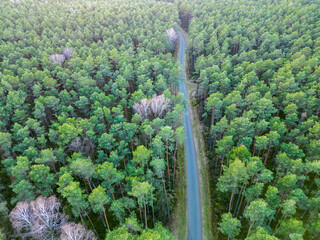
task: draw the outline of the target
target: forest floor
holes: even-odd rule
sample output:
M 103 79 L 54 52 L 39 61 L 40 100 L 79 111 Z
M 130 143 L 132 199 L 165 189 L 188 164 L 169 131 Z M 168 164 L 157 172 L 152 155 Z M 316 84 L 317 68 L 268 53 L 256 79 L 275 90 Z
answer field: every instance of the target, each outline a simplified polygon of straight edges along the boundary
M 212 229 L 216 229 L 215 221 L 213 221 L 212 206 L 210 188 L 210 180 L 208 168 L 208 160 L 206 156 L 206 150 L 202 132 L 202 128 L 199 117 L 197 114 L 197 111 L 193 94 L 196 89 L 196 85 L 191 79 L 189 75 L 189 57 L 187 52 L 187 55 L 185 59 L 186 72 L 187 86 L 187 93 L 189 97 L 190 101 L 190 107 L 189 109 L 195 146 L 197 154 L 198 165 L 200 190 L 201 202 L 202 230 L 202 239 L 205 240 L 213 239 L 217 239 L 217 236 Z M 187 34 L 181 27 L 180 29 L 188 43 L 189 39 Z

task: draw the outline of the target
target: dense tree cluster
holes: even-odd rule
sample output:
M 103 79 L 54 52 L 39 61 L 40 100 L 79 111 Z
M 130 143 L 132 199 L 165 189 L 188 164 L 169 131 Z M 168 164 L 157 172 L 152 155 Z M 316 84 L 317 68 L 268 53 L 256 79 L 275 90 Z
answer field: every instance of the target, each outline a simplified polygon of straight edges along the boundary
M 223 237 L 246 239 L 319 239 L 320 229 L 319 221 L 320 189 L 319 173 L 320 169 L 320 124 L 319 120 L 320 92 L 319 78 L 320 74 L 320 24 L 319 5 L 316 1 L 298 0 L 294 1 L 272 0 L 216 0 L 198 1 L 176 1 L 183 17 L 183 26 L 189 30 L 190 40 L 188 49 L 190 58 L 190 72 L 197 86 L 195 94 L 198 111 L 205 129 L 205 134 L 207 141 L 207 153 L 212 170 L 211 174 L 214 187 L 213 191 L 217 193 L 213 199 L 219 227 Z
M 180 118 L 183 108 L 183 97 L 177 92 L 180 69 L 173 56 L 176 39 L 174 32 L 168 29 L 174 28 L 179 20 L 178 10 L 173 3 L 145 0 L 125 1 L 121 0 L 101 1 L 70 0 L 31 0 L 15 1 L 5 0 L 0 3 L 0 133 L 1 177 L 9 182 L 3 190 L 10 210 L 18 204 L 11 214 L 15 229 L 25 238 L 38 234 L 37 223 L 24 229 L 13 219 L 19 219 L 19 209 L 34 209 L 28 205 L 39 196 L 48 197 L 55 195 L 62 201 L 63 212 L 70 216 L 70 221 L 77 223 L 60 224 L 57 230 L 44 232 L 54 237 L 61 234 L 61 239 L 94 239 L 93 234 L 100 239 L 104 238 L 107 229 L 107 239 L 116 239 L 113 235 L 126 235 L 128 239 L 173 239 L 172 235 L 157 222 L 167 223 L 172 209 L 177 150 L 182 144 L 183 130 Z M 146 100 L 150 102 L 150 113 L 146 116 L 132 108 Z M 0 196 L 1 217 L 9 214 L 6 201 Z M 2 230 L 7 233 L 8 228 Z

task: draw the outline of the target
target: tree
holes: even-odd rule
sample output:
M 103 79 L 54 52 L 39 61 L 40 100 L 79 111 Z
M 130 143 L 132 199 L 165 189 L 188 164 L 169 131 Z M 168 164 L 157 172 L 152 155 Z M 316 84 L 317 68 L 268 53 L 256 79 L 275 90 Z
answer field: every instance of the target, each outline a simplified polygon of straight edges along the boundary
M 257 115 L 259 119 L 268 119 L 277 111 L 273 104 L 272 100 L 265 98 L 261 98 L 253 103 L 251 108 L 254 113 L 255 114 Z
M 117 218 L 121 225 L 123 221 L 122 220 L 124 216 L 125 212 L 125 209 L 123 201 L 122 201 L 118 199 L 118 200 L 112 202 L 111 206 L 110 207 L 110 212 L 111 210 L 116 218 Z
M 231 195 L 229 203 L 229 209 L 228 211 L 230 212 L 232 208 L 232 204 L 234 196 L 235 193 L 241 184 L 246 184 L 249 177 L 246 170 L 245 164 L 238 159 L 234 159 L 236 160 L 230 164 L 229 167 L 224 167 L 224 172 L 222 176 L 218 179 L 218 184 L 217 184 L 219 191 L 224 192 L 229 191 L 227 192 L 231 191 Z
M 107 226 L 108 230 L 110 231 L 109 223 L 108 222 L 104 205 L 108 204 L 110 202 L 110 198 L 107 196 L 106 191 L 105 189 L 100 186 L 98 186 L 98 187 L 94 189 L 90 195 L 89 194 L 88 200 L 94 212 L 101 212 L 101 210 L 104 214 L 104 216 Z
M 81 212 L 86 210 L 88 206 L 88 204 L 86 200 L 86 195 L 83 194 L 83 190 L 80 187 L 79 182 L 71 182 L 71 183 L 62 189 L 61 192 L 62 197 L 66 198 L 68 202 L 72 207 L 72 212 L 76 217 L 80 216 L 83 222 L 82 216 Z
M 166 201 L 167 207 L 168 218 L 170 218 L 170 209 L 168 199 L 167 193 L 165 185 L 165 181 L 163 177 L 165 168 L 165 163 L 163 159 L 156 158 L 152 160 L 150 164 L 153 168 L 154 172 L 155 172 L 156 176 L 162 179 L 163 187 L 164 192 Z
M 220 231 L 224 234 L 228 236 L 228 240 L 229 238 L 234 239 L 240 232 L 240 230 L 241 224 L 239 220 L 235 218 L 233 218 L 231 213 L 226 213 L 222 215 L 222 220 L 219 224 L 220 228 Z
M 37 239 L 57 239 L 60 234 L 61 228 L 66 224 L 68 217 L 62 213 L 60 213 L 60 209 L 61 203 L 54 195 L 48 198 L 40 196 L 36 200 L 29 202 L 19 202 L 11 212 L 10 215 L 10 220 L 14 229 L 15 229 L 19 236 L 23 238 L 30 237 Z
M 40 151 L 41 157 L 36 159 L 35 161 L 36 163 L 45 164 L 50 163 L 50 164 L 55 172 L 56 172 L 55 164 L 57 161 L 57 159 L 53 151 L 53 149 L 44 149 Z
M 152 153 L 152 151 L 147 149 L 146 147 L 142 146 L 138 146 L 136 150 L 133 153 L 133 157 L 132 161 L 136 163 L 140 164 L 144 172 L 145 167 L 148 163 L 149 160 Z
M 82 177 L 87 181 L 92 192 L 92 190 L 93 190 L 91 185 L 90 180 L 94 172 L 95 168 L 94 164 L 92 163 L 91 159 L 87 158 L 84 158 L 80 156 L 80 158 L 77 158 L 77 155 L 74 154 L 71 161 L 70 165 L 70 169 L 74 172 L 74 174 Z
M 216 110 L 218 114 L 219 112 L 220 114 L 220 110 L 222 106 L 222 100 L 223 96 L 221 93 L 217 92 L 210 95 L 207 100 L 205 107 L 208 112 L 211 112 L 211 119 L 210 130 L 214 124 L 214 123 L 216 116 Z
M 37 165 L 33 165 L 29 174 L 30 179 L 34 182 L 41 193 L 42 195 L 47 196 L 51 195 L 53 191 L 52 188 L 55 178 L 54 174 L 50 173 L 50 168 L 41 164 Z
M 121 180 L 124 177 L 119 173 L 118 173 L 117 169 L 113 167 L 113 163 L 105 162 L 104 163 L 96 166 L 95 173 L 96 178 L 100 179 L 102 181 L 101 184 L 102 187 L 109 191 L 112 190 L 111 188 L 113 184 Z M 113 197 L 114 199 L 113 191 L 111 191 Z
M 256 224 L 259 226 L 261 226 L 265 220 L 266 218 L 270 218 L 274 213 L 274 211 L 270 209 L 270 208 L 265 200 L 261 199 L 257 199 L 253 201 L 252 201 L 245 211 L 244 214 L 244 216 L 250 220 L 250 225 L 247 236 L 248 237 L 250 233 L 252 227 Z
M 296 220 L 298 219 L 290 218 L 292 219 L 284 220 L 280 221 L 280 227 L 277 231 L 276 234 L 284 239 L 288 239 L 289 235 L 294 234 L 299 234 L 303 235 L 304 234 L 306 230 L 303 225 L 303 222 L 300 220 Z
M 61 229 L 61 234 L 60 239 L 63 240 L 95 240 L 97 239 L 92 231 L 86 229 L 83 225 L 79 224 L 72 223 L 68 223 L 68 224 L 63 225 Z
M 130 233 L 126 227 L 122 226 L 123 227 L 119 227 L 107 233 L 105 240 L 121 239 L 124 240 L 135 240 L 136 238 L 135 236 Z
M 11 134 L 9 133 L 0 132 L 0 148 L 2 159 L 4 159 L 4 157 L 9 157 L 10 155 L 10 151 L 12 144 L 11 138 Z
M 174 132 L 171 127 L 167 126 L 163 127 L 162 126 L 160 133 L 159 131 L 159 136 L 165 141 L 166 145 L 166 151 L 167 169 L 169 181 L 169 189 L 171 185 L 170 180 L 170 175 L 169 158 L 169 143 L 173 140 Z
M 147 228 L 148 227 L 147 220 L 147 214 L 146 205 L 150 202 L 153 197 L 153 195 L 154 187 L 150 184 L 147 182 L 141 182 L 135 181 L 133 182 L 132 191 L 128 193 L 128 194 L 137 198 L 140 210 L 140 216 L 142 215 L 141 212 L 141 208 L 140 206 L 144 205 L 144 207 L 145 227 Z
M 259 226 L 257 228 L 249 237 L 245 238 L 245 240 L 279 240 L 278 238 L 269 234 L 268 231 L 263 228 Z
M 13 192 L 17 194 L 17 196 L 11 200 L 14 203 L 21 201 L 30 201 L 35 199 L 35 186 L 34 186 L 28 181 L 24 179 L 18 183 L 13 186 Z

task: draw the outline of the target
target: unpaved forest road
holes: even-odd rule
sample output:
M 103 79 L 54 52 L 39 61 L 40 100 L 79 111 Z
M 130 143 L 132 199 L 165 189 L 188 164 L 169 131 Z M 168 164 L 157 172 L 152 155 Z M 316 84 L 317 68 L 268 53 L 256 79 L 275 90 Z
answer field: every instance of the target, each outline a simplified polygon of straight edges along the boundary
M 201 223 L 201 212 L 200 199 L 199 182 L 199 178 L 196 153 L 189 112 L 189 105 L 188 103 L 185 109 L 183 119 L 184 119 L 185 139 L 185 152 L 186 156 L 187 176 L 187 182 L 188 204 L 188 240 L 202 240 Z M 179 61 L 182 67 L 184 73 L 185 73 L 185 54 L 186 42 L 184 36 L 179 30 L 178 32 L 180 40 L 180 44 Z M 184 94 L 185 99 L 188 99 L 185 75 L 186 74 L 182 74 L 180 81 L 180 86 L 179 88 L 180 92 Z

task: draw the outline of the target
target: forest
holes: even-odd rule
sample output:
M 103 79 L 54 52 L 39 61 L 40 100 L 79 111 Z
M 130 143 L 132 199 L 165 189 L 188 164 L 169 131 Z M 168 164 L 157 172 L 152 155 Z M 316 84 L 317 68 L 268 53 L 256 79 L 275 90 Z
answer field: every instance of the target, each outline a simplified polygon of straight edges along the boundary
M 315 240 L 320 238 L 320 32 L 320 3 L 316 0 L 69 0 L 1 0 L 0 5 L 0 240 L 11 239 L 92 240 L 96 239 L 161 240 L 177 240 L 172 230 L 172 218 L 179 200 L 177 196 L 179 176 L 185 177 L 186 171 L 178 167 L 178 158 L 185 149 L 185 135 L 182 117 L 187 101 L 179 90 L 182 68 L 176 60 L 179 43 L 177 32 L 181 26 L 188 35 L 187 60 L 187 76 L 194 85 L 189 102 L 200 119 L 208 164 L 206 171 L 209 176 L 209 187 L 214 239 L 277 240 Z
M 0 115 L 1 198 L 0 209 L 2 239 L 50 239 L 173 239 L 172 235 L 160 222 L 168 222 L 174 202 L 174 194 L 177 151 L 182 148 L 184 132 L 180 118 L 184 103 L 177 90 L 180 68 L 173 56 L 177 37 L 165 31 L 176 26 L 179 18 L 177 8 L 171 3 L 144 0 L 134 1 L 114 0 L 110 1 L 60 0 L 28 0 L 24 1 L 0 1 Z
M 201 0 L 197 1 L 177 1 L 183 27 L 189 32 L 189 73 L 196 86 L 194 91 L 195 105 L 204 129 L 212 195 L 211 199 L 216 222 L 215 235 L 217 239 L 292 239 L 320 239 L 320 181 L 319 177 L 320 165 L 320 97 L 320 27 L 319 2 L 304 0 L 289 1 L 277 0 L 232 0 Z

